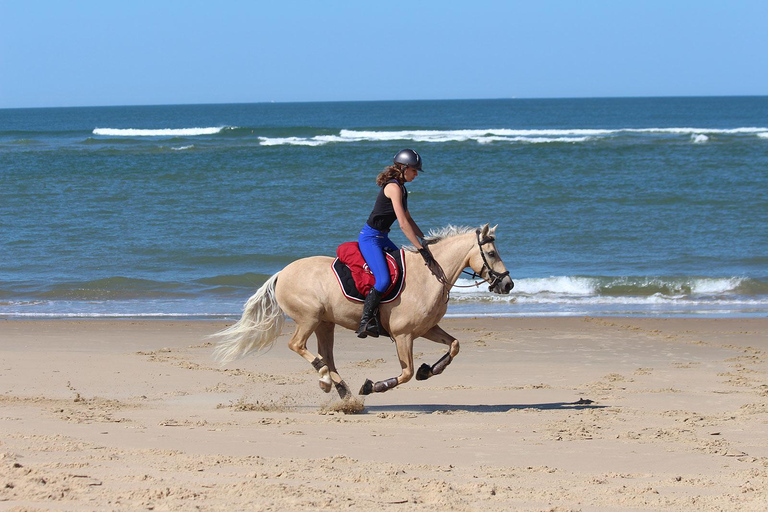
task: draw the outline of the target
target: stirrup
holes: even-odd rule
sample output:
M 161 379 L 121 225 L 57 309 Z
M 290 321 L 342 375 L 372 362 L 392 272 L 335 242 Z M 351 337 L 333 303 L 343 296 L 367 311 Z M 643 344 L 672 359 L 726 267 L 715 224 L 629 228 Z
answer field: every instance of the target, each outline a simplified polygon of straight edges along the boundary
M 364 338 L 368 336 L 375 337 L 379 337 L 379 323 L 374 316 L 366 321 L 364 325 L 362 322 L 355 334 L 360 338 Z

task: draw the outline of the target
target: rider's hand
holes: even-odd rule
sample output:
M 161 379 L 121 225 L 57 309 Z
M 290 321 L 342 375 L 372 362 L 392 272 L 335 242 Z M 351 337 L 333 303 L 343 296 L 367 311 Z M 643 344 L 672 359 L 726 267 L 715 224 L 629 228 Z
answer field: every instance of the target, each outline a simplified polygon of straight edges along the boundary
M 435 263 L 435 260 L 433 256 L 429 250 L 425 247 L 422 248 L 418 250 L 418 251 L 424 260 L 426 265 L 430 267 Z

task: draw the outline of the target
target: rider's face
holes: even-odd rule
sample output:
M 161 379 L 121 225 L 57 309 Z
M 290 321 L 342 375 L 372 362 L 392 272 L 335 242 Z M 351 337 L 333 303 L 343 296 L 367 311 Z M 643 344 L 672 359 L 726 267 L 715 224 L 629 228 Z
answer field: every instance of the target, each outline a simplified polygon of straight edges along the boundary
M 406 182 L 410 182 L 413 181 L 418 174 L 418 170 L 414 168 L 410 167 L 406 167 L 406 169 L 404 173 L 404 178 Z

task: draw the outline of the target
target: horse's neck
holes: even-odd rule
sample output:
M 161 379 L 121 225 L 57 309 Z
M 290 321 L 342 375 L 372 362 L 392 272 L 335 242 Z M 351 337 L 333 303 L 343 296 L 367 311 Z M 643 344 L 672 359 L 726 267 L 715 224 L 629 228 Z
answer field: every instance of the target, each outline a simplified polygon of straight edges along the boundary
M 475 242 L 473 233 L 446 239 L 430 247 L 435 259 L 441 266 L 450 285 L 455 284 L 462 272 L 469 262 L 469 254 Z

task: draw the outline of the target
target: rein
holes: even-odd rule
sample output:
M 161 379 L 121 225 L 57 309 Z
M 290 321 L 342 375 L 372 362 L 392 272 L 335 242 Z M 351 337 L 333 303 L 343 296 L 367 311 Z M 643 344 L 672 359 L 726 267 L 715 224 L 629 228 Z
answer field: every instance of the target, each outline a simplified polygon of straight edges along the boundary
M 460 285 L 454 284 L 453 287 L 458 288 L 469 288 L 478 287 L 484 283 L 488 283 L 484 279 L 469 285 Z M 462 274 L 470 275 L 470 279 L 483 278 L 475 272 L 467 272 L 466 270 L 462 270 Z

